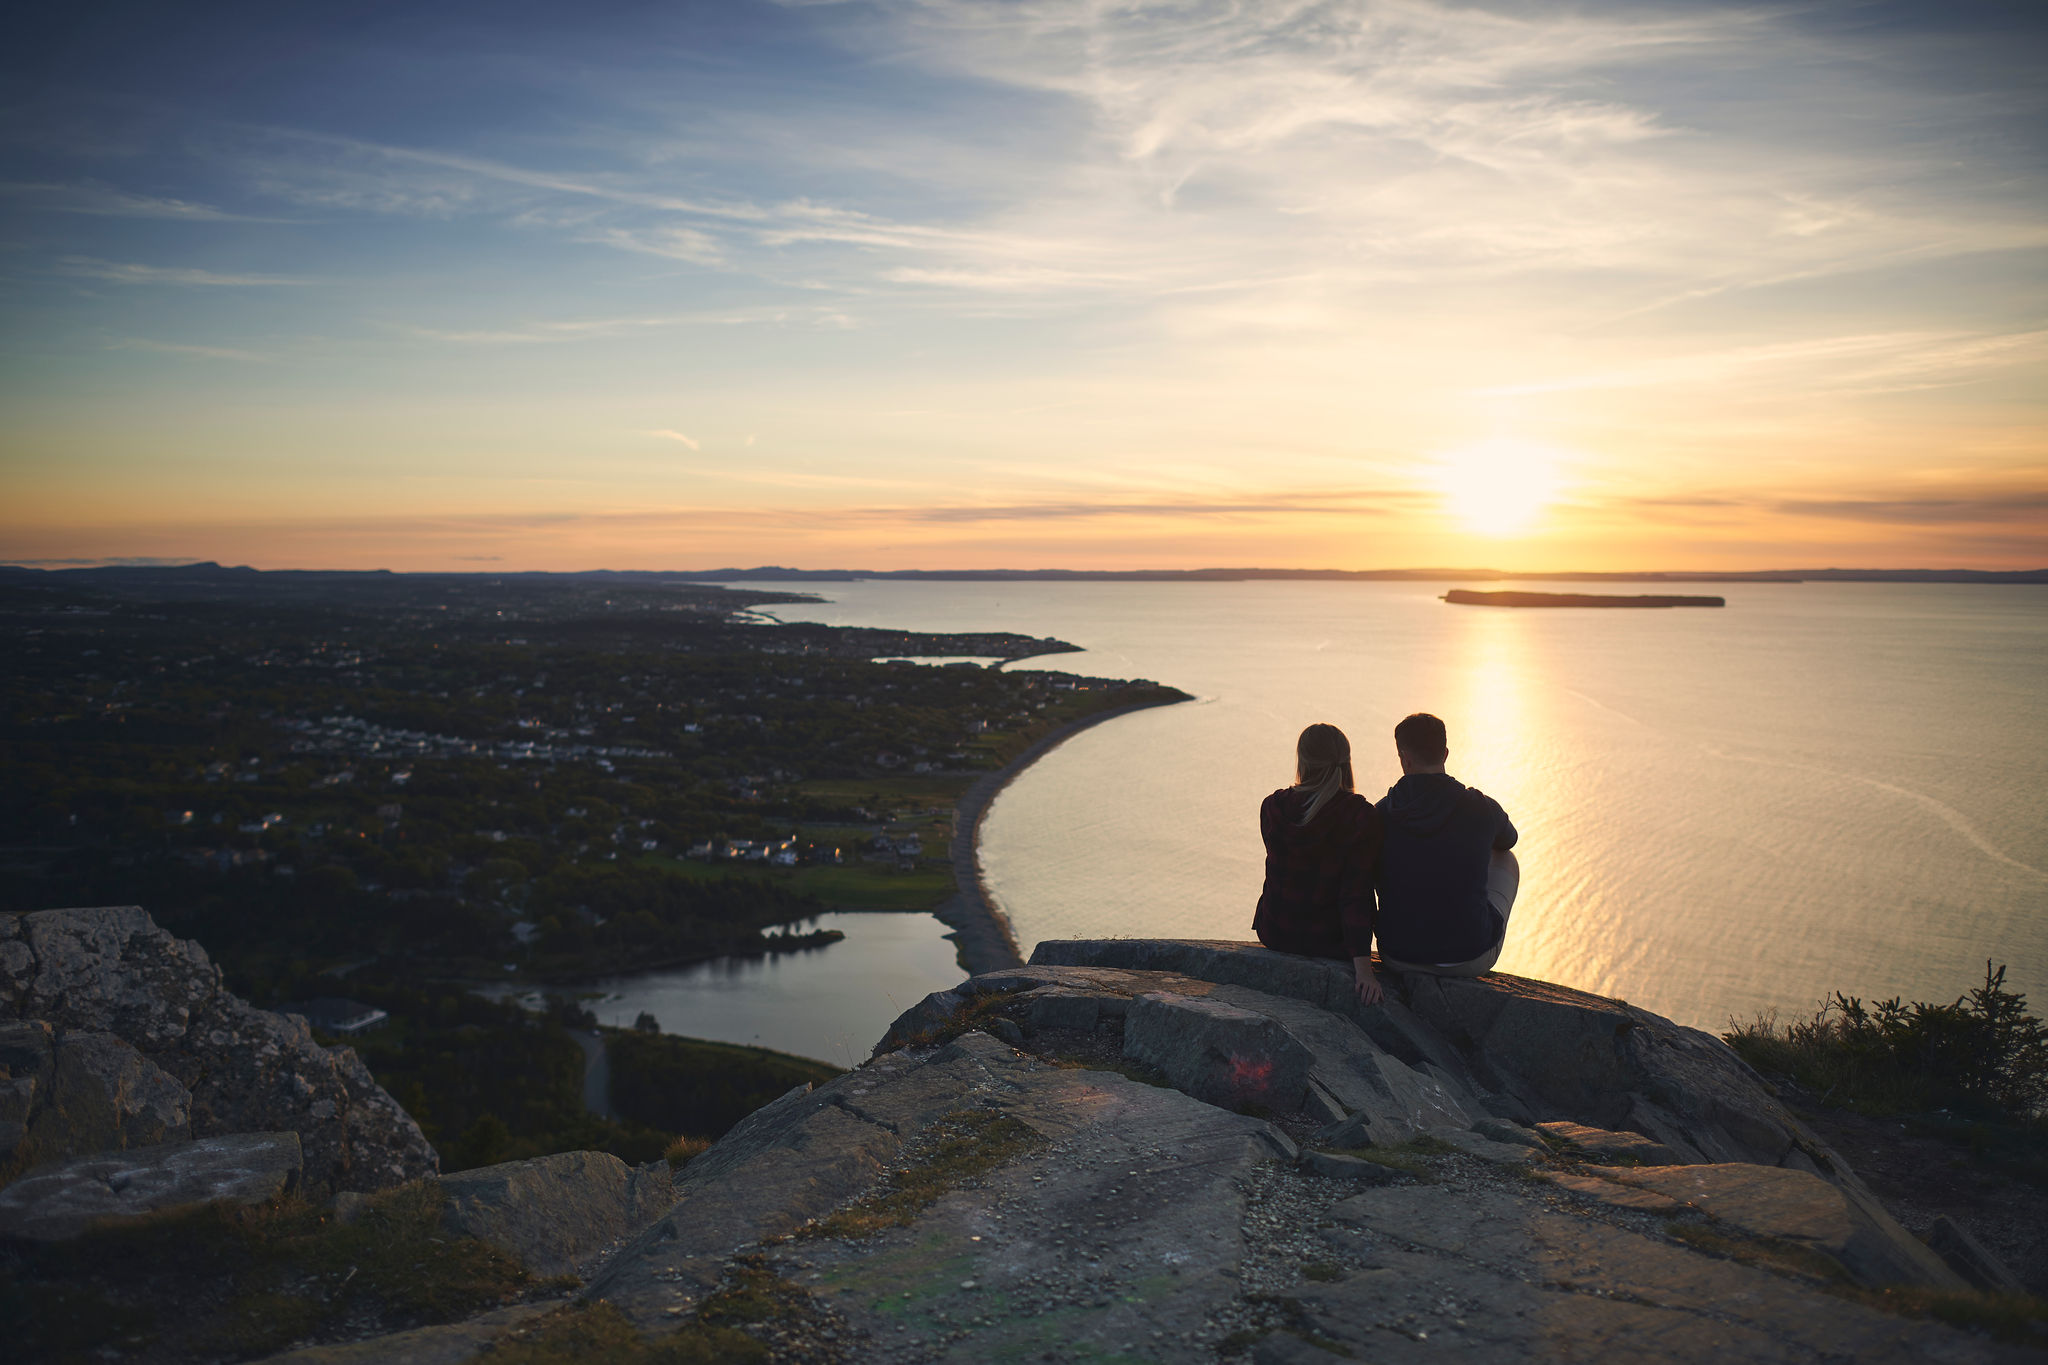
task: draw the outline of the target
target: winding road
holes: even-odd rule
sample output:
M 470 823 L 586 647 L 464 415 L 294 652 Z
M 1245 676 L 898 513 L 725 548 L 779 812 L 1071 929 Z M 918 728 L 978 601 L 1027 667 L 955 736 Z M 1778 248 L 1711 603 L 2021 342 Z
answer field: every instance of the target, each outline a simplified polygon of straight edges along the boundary
M 589 1112 L 601 1118 L 616 1120 L 620 1117 L 612 1108 L 610 1102 L 610 1075 L 608 1053 L 602 1033 L 596 1030 L 570 1029 L 570 1035 L 583 1051 L 585 1060 L 583 1087 L 584 1105 Z

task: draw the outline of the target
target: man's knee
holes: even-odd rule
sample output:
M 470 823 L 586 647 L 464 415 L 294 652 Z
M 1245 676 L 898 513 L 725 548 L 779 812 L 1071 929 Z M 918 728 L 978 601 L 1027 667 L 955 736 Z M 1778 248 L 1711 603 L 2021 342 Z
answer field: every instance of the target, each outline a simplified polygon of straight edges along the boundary
M 1519 860 L 1513 850 L 1497 850 L 1492 853 L 1488 871 L 1487 890 L 1490 903 L 1505 919 L 1516 898 L 1519 888 L 1520 872 Z

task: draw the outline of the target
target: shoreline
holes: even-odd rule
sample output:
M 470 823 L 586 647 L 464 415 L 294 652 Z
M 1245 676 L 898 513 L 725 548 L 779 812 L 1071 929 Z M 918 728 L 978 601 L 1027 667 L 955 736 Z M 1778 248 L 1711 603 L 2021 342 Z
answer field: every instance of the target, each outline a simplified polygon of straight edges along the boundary
M 1147 701 L 1110 709 L 1069 723 L 1040 738 L 1005 766 L 976 779 L 956 802 L 949 851 L 956 891 L 931 912 L 948 927 L 960 967 L 970 976 L 1023 965 L 1023 958 L 1009 922 L 996 906 L 982 873 L 979 852 L 980 827 L 995 796 L 1032 764 L 1071 737 L 1097 725 L 1142 710 L 1178 704 L 1195 699 L 1185 695 L 1175 698 Z

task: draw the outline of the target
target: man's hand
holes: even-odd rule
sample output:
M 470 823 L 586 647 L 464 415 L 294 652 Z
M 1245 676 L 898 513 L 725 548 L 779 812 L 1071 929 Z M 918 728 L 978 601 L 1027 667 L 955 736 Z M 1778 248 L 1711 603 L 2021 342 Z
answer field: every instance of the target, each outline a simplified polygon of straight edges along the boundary
M 1354 957 L 1355 991 L 1359 1003 L 1367 1005 L 1380 1005 L 1383 1000 L 1383 992 L 1373 972 L 1370 957 Z

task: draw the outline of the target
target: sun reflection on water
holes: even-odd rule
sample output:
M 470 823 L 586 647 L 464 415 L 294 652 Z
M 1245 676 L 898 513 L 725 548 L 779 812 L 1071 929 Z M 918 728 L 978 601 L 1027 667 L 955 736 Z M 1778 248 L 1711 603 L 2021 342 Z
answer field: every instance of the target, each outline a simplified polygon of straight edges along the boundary
M 1557 970 L 1570 958 L 1574 980 L 1599 969 L 1585 960 L 1586 935 L 1562 931 L 1586 920 L 1549 841 L 1560 799 L 1568 786 L 1561 754 L 1544 737 L 1558 735 L 1557 684 L 1547 674 L 1532 621 L 1514 610 L 1475 608 L 1458 617 L 1452 642 L 1455 673 L 1447 680 L 1457 711 L 1445 717 L 1450 726 L 1450 772 L 1499 801 L 1518 828 L 1522 879 L 1499 969 L 1518 974 L 1557 980 Z

